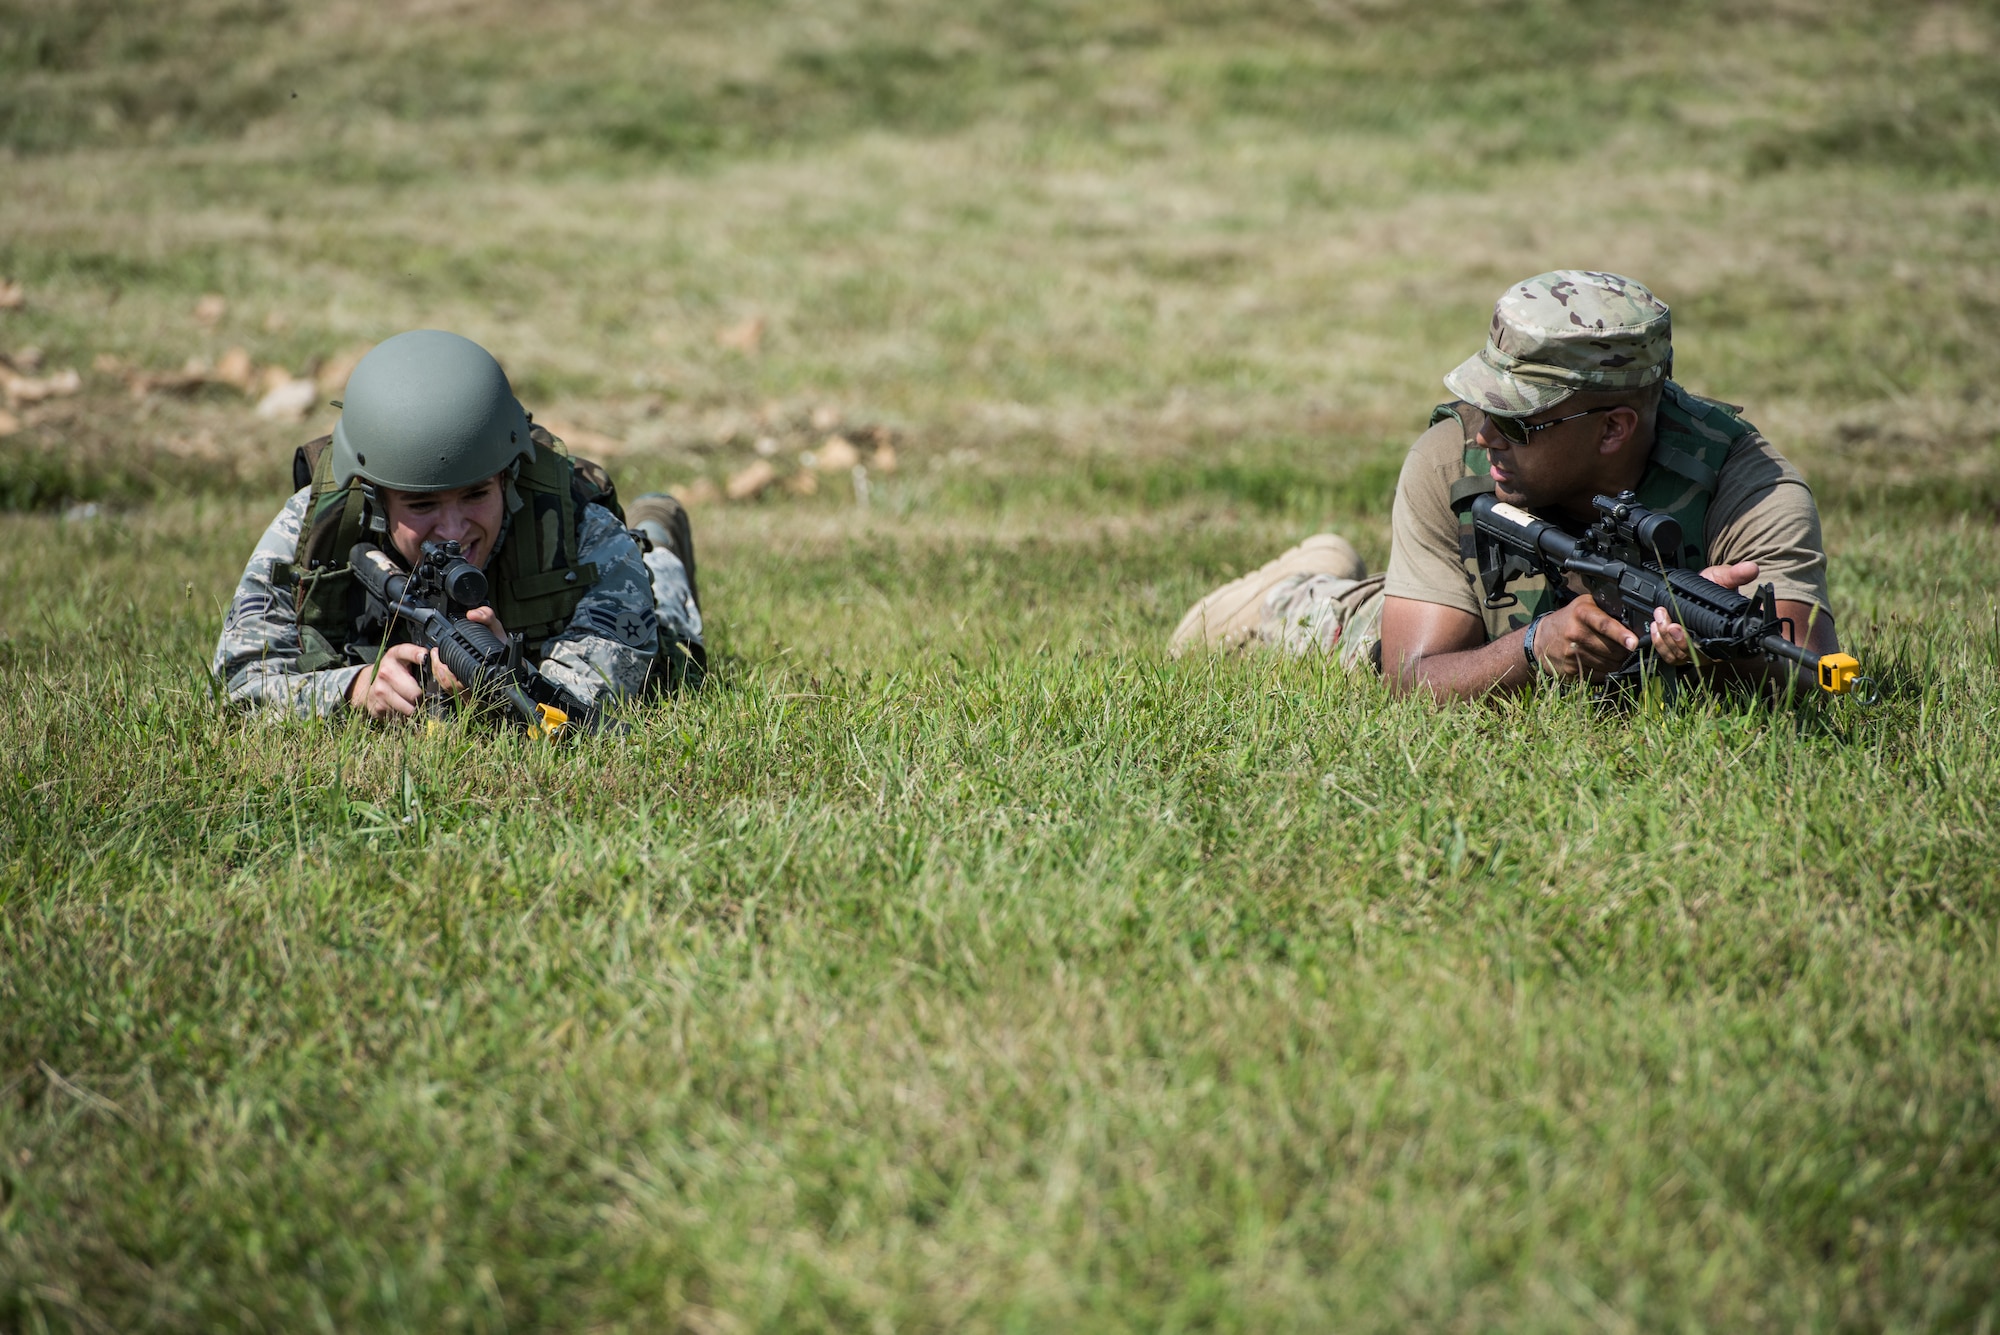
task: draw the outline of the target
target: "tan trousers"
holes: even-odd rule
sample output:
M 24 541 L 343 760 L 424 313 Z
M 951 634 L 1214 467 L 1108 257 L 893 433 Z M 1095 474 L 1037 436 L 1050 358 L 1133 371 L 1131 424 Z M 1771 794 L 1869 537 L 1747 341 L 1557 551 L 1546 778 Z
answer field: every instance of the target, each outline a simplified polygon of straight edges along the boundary
M 1354 547 L 1336 534 L 1324 533 L 1310 537 L 1262 567 L 1215 590 L 1195 604 L 1184 617 L 1170 640 L 1170 651 L 1178 656 L 1199 645 L 1230 651 L 1261 644 L 1296 656 L 1316 652 L 1335 656 L 1343 666 L 1376 667 L 1379 643 L 1383 576 L 1370 576 Z

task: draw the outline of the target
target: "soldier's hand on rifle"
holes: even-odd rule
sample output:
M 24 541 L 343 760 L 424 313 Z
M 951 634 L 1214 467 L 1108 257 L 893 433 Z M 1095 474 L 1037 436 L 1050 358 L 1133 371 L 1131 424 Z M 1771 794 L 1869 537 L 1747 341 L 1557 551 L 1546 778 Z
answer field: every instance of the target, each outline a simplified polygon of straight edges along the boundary
M 444 691 L 454 695 L 464 690 L 464 685 L 450 670 L 436 651 L 431 652 L 431 669 L 435 680 Z M 496 612 L 490 605 L 467 610 L 466 619 L 485 626 L 504 642 L 508 635 Z
M 1588 597 L 1580 597 L 1541 620 L 1535 634 L 1534 653 L 1545 670 L 1566 678 L 1582 677 L 1596 682 L 1622 666 L 1639 644 L 1637 636 Z
M 423 689 L 418 677 L 427 651 L 420 644 L 391 645 L 383 653 L 378 663 L 364 667 L 349 689 L 348 698 L 350 705 L 377 721 L 414 715 L 422 701 Z
M 1678 666 L 1689 665 L 1693 660 L 1693 652 L 1684 627 L 1671 621 L 1666 608 L 1655 608 L 1651 630 L 1651 642 L 1661 662 Z M 1734 591 L 1753 583 L 1759 574 L 1759 565 L 1751 560 L 1725 565 L 1709 566 L 1701 572 L 1704 577 L 1725 588 Z

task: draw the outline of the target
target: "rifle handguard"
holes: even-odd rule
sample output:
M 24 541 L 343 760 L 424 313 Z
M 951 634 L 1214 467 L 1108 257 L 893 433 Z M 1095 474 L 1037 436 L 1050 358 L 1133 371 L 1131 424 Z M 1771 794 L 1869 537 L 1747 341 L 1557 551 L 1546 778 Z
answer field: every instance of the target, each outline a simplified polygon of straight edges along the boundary
M 463 683 L 477 694 L 484 694 L 489 686 L 510 675 L 506 670 L 509 646 L 486 626 L 472 620 L 453 618 L 437 637 L 435 647 L 445 666 Z

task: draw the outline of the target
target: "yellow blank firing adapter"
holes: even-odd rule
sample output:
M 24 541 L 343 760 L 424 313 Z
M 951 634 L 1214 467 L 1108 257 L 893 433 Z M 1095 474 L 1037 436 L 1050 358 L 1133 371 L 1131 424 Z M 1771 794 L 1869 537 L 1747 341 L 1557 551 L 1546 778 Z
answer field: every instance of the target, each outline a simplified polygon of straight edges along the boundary
M 536 704 L 540 722 L 533 728 L 533 735 L 546 739 L 553 739 L 569 721 L 568 716 L 564 711 L 547 704 Z
M 1843 653 L 1832 653 L 1821 656 L 1817 663 L 1818 685 L 1825 691 L 1831 693 L 1848 693 L 1855 689 L 1857 682 L 1861 680 L 1859 663 L 1853 656 Z

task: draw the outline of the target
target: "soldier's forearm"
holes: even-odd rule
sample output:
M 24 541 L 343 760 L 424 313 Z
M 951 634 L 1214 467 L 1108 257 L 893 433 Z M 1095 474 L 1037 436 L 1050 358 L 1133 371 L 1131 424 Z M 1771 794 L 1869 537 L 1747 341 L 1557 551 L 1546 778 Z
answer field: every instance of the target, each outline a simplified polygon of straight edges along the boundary
M 621 698 L 636 697 L 645 685 L 655 654 L 650 650 L 637 649 L 606 638 L 591 636 L 575 636 L 551 642 L 537 668 L 543 675 L 592 706 L 601 706 Z
M 1383 667 L 1385 679 L 1394 693 L 1402 696 L 1424 688 L 1439 700 L 1473 699 L 1495 692 L 1513 692 L 1524 688 L 1534 677 L 1523 652 L 1524 631 L 1516 631 L 1491 642 L 1462 650 L 1407 657 L 1392 664 L 1385 652 Z
M 269 664 L 254 664 L 237 670 L 227 678 L 226 695 L 232 704 L 261 712 L 266 711 L 302 718 L 329 717 L 345 709 L 354 680 L 365 669 L 355 666 L 308 673 L 287 672 Z

